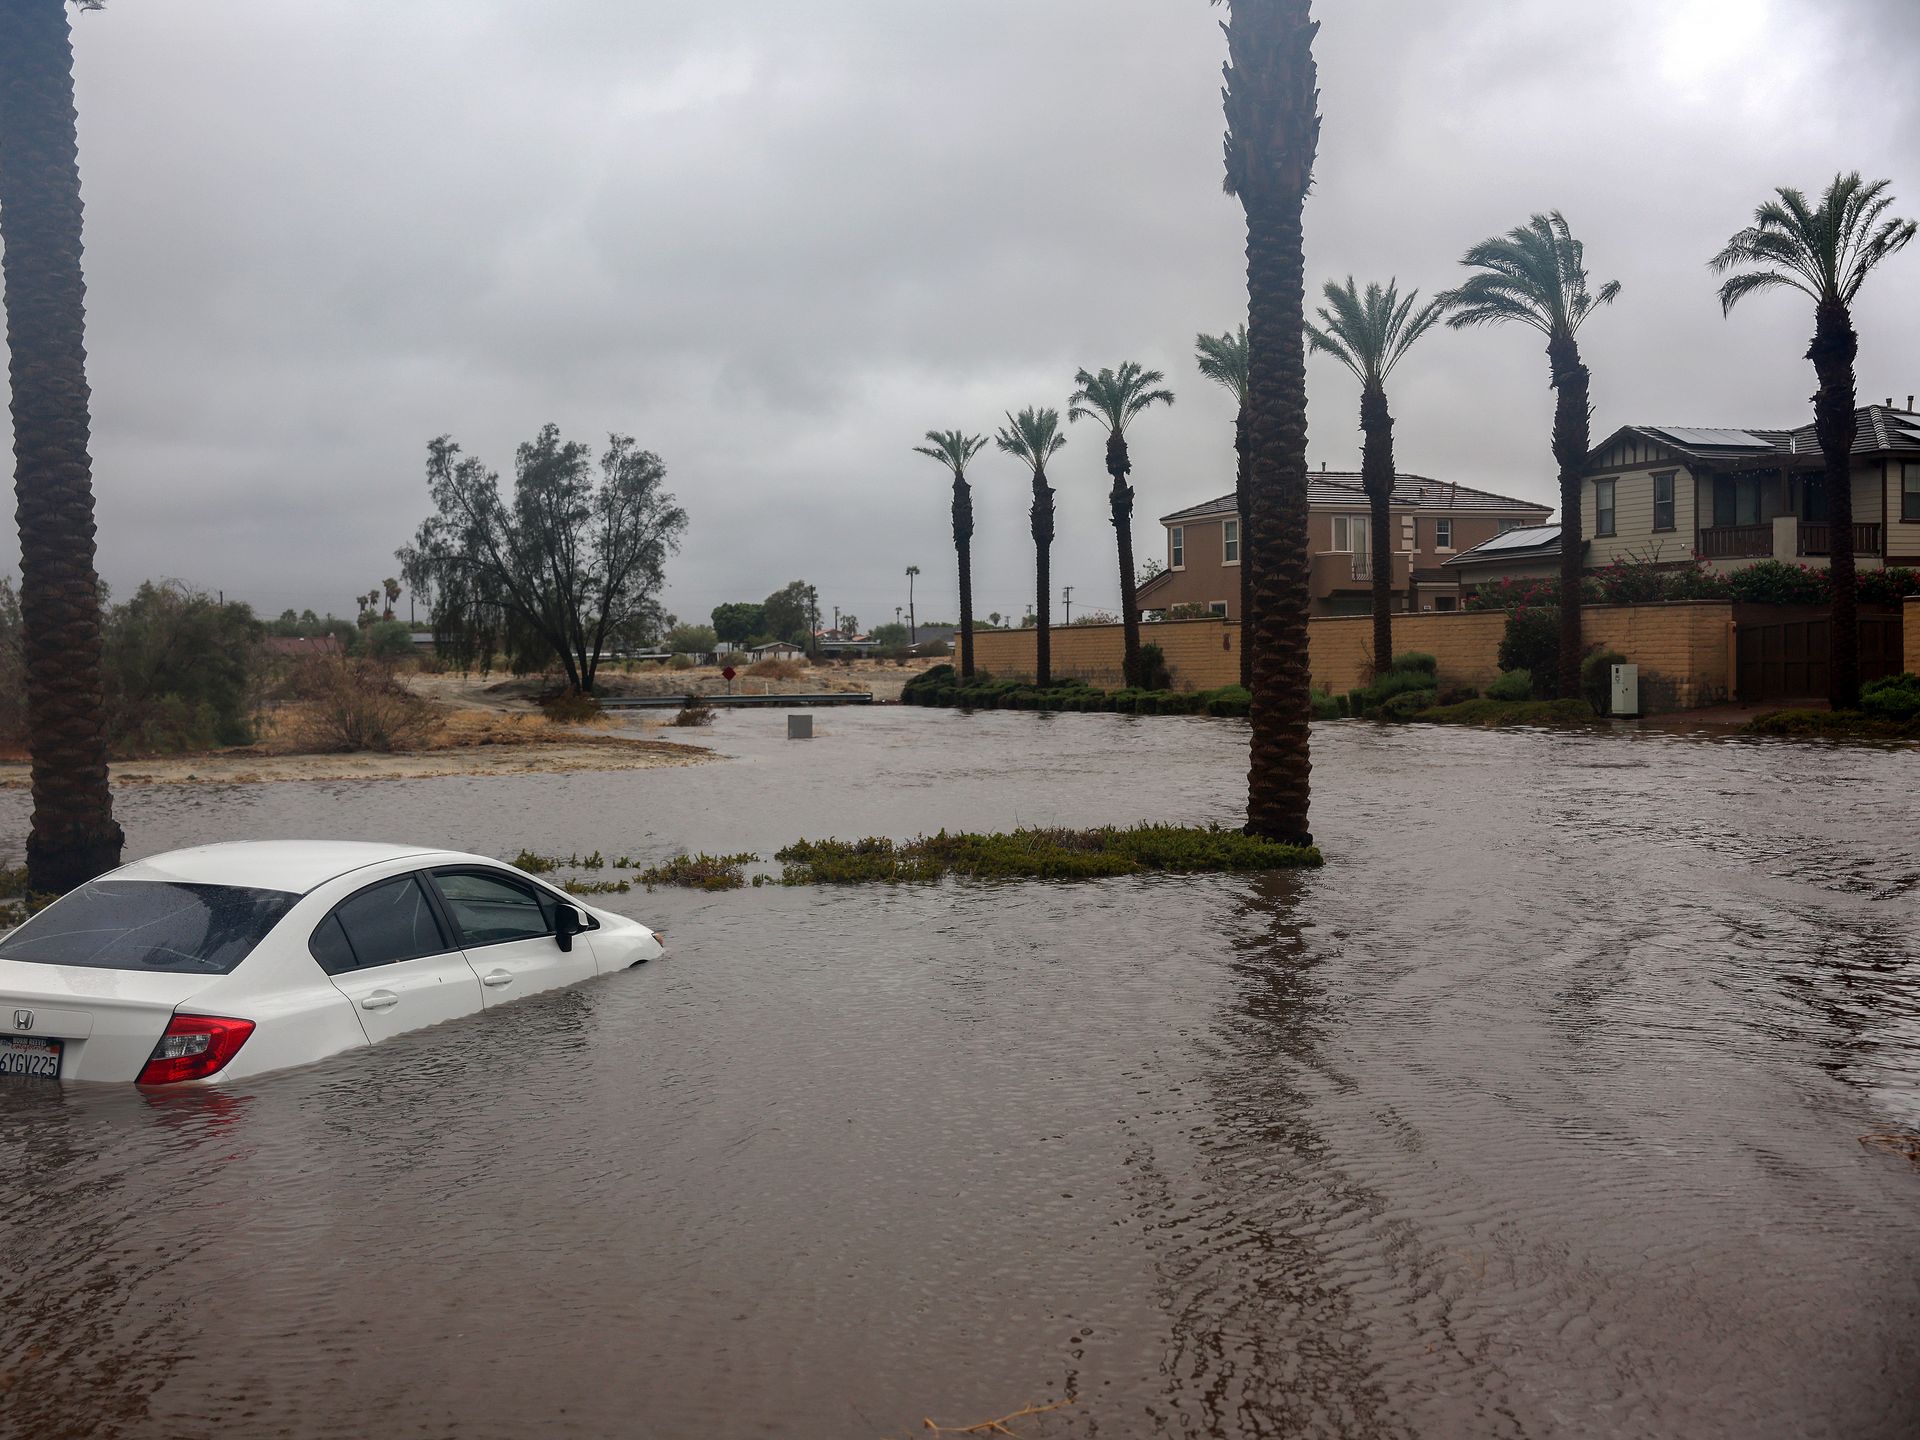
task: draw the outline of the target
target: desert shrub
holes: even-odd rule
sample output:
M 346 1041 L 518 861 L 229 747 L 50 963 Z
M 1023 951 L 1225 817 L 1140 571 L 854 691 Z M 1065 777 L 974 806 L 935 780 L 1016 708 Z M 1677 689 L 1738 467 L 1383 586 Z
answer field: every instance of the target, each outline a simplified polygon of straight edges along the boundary
M 1627 657 L 1616 651 L 1602 649 L 1587 656 L 1582 663 L 1582 695 L 1597 714 L 1608 714 L 1611 702 L 1611 666 L 1628 663 Z
M 1000 834 L 941 833 L 900 843 L 881 836 L 852 841 L 797 841 L 774 856 L 784 867 L 782 881 L 786 885 L 929 882 L 951 875 L 978 878 L 1085 879 L 1154 872 L 1249 871 L 1322 864 L 1316 848 L 1290 846 L 1229 830 L 1144 824 L 1135 827 L 1077 831 L 1061 829 L 1022 829 Z
M 1310 701 L 1312 717 L 1317 720 L 1338 719 L 1342 713 L 1341 708 L 1330 693 L 1317 687 L 1311 687 L 1310 692 Z
M 102 641 L 109 744 L 118 752 L 161 752 L 250 743 L 253 738 L 253 712 L 261 694 L 264 666 L 259 642 L 264 632 L 247 604 L 222 602 L 179 582 L 145 583 L 124 603 L 105 613 Z
M 1535 698 L 1551 698 L 1556 687 L 1559 661 L 1559 606 L 1521 607 L 1509 615 L 1498 651 L 1497 662 L 1502 671 L 1527 670 L 1533 683 Z
M 1487 687 L 1485 698 L 1503 702 L 1519 702 L 1531 699 L 1533 694 L 1532 674 L 1526 669 L 1512 669 L 1504 672 Z
M 587 723 L 601 718 L 604 712 L 599 700 L 594 695 L 567 688 L 541 701 L 544 714 L 550 721 L 563 724 Z
M 805 674 L 805 666 L 793 660 L 769 658 L 754 663 L 747 668 L 745 675 L 772 680 L 790 681 L 802 679 Z
M 710 855 L 703 852 L 697 855 L 679 854 L 659 864 L 639 871 L 636 877 L 644 886 L 670 885 L 714 891 L 741 888 L 745 883 L 743 866 L 759 862 L 758 854 Z
M 698 727 L 709 726 L 714 722 L 716 711 L 703 697 L 689 694 L 669 724 L 678 727 Z
M 1864 714 L 1889 721 L 1904 722 L 1920 717 L 1920 676 L 1908 672 L 1871 681 L 1861 689 L 1860 709 Z
M 1483 698 L 1452 706 L 1429 708 L 1416 717 L 1422 722 L 1488 726 L 1549 726 L 1584 723 L 1594 719 L 1594 712 L 1584 699 L 1539 700 L 1515 703 Z
M 1479 692 L 1474 686 L 1457 684 L 1438 689 L 1435 704 L 1442 706 L 1456 705 L 1479 698 Z
M 945 639 L 935 638 L 920 643 L 909 651 L 910 655 L 916 658 L 931 658 L 952 654 L 952 647 Z
M 414 650 L 411 628 L 400 621 L 380 621 L 364 629 L 360 651 L 372 659 L 395 660 L 412 656 Z
M 417 747 L 430 735 L 437 718 L 435 709 L 406 688 L 388 667 L 375 661 L 338 656 L 321 656 L 304 661 L 301 691 L 306 696 L 302 739 L 314 750 L 327 752 L 394 751 Z
M 1423 674 L 1431 679 L 1437 675 L 1437 659 L 1433 655 L 1422 652 L 1405 652 L 1395 656 L 1389 668 L 1389 672 Z
M 1382 720 L 1399 723 L 1410 721 L 1422 712 L 1432 708 L 1436 702 L 1436 691 L 1432 688 L 1399 690 L 1376 706 L 1370 705 L 1368 713 Z
M 1362 691 L 1368 711 L 1402 693 L 1434 690 L 1436 686 L 1433 675 L 1416 670 L 1389 670 Z
M 668 663 L 669 668 L 675 671 L 680 671 L 694 668 L 696 662 L 692 655 L 684 653 L 674 653 Z

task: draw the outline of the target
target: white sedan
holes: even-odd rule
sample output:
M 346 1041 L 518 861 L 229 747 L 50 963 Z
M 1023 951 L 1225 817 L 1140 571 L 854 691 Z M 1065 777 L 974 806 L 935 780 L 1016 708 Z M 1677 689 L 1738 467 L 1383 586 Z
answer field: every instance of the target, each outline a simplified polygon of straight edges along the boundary
M 636 921 L 595 909 L 512 867 L 475 855 L 371 843 L 277 841 L 219 844 L 166 853 L 121 868 L 76 889 L 0 939 L 0 1081 L 19 1078 L 168 1085 L 227 1081 L 300 1064 L 652 959 L 664 952 L 657 933 Z

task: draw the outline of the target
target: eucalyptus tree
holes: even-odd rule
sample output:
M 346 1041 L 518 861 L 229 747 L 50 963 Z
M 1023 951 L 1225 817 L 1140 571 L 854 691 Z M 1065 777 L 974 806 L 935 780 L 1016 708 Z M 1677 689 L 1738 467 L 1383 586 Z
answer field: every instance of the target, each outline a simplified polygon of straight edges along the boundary
M 960 607 L 960 674 L 964 679 L 974 676 L 971 556 L 973 521 L 971 489 L 966 477 L 966 467 L 987 443 L 985 437 L 953 431 L 927 431 L 927 445 L 914 447 L 916 452 L 934 459 L 947 467 L 952 477 L 952 531 L 958 559 Z
M 1241 525 L 1240 601 L 1239 612 L 1241 637 L 1240 654 L 1241 685 L 1251 691 L 1252 678 L 1251 649 L 1248 640 L 1253 599 L 1254 558 L 1246 543 L 1246 526 L 1249 509 L 1248 377 L 1248 333 L 1245 324 L 1220 336 L 1196 335 L 1196 359 L 1202 376 L 1226 388 L 1236 401 L 1236 509 Z
M 1116 370 L 1104 368 L 1096 375 L 1082 368 L 1075 376 L 1078 388 L 1069 401 L 1069 422 L 1092 418 L 1107 430 L 1105 463 L 1112 480 L 1108 499 L 1117 541 L 1124 643 L 1123 672 L 1128 686 L 1141 684 L 1139 618 L 1136 593 L 1132 522 L 1135 492 L 1128 480 L 1131 466 L 1126 430 L 1138 416 L 1157 405 L 1173 405 L 1174 392 L 1163 387 L 1164 373 L 1127 361 Z
M 1756 211 L 1754 224 L 1736 233 L 1709 264 L 1716 274 L 1729 275 L 1718 291 L 1725 314 L 1747 294 L 1783 287 L 1797 290 L 1815 302 L 1815 332 L 1806 355 L 1813 362 L 1818 382 L 1815 404 L 1816 433 L 1821 447 L 1829 523 L 1832 602 L 1829 679 L 1831 705 L 1836 709 L 1856 709 L 1859 702 L 1856 557 L 1852 515 L 1851 452 L 1857 430 L 1854 369 L 1858 345 L 1851 308 L 1868 274 L 1914 239 L 1917 221 L 1883 217 L 1893 202 L 1887 179 L 1865 182 L 1859 173 L 1836 174 L 1815 208 L 1799 190 L 1783 187 Z
M 1310 758 L 1309 577 L 1306 431 L 1304 203 L 1312 178 L 1320 125 L 1311 0 L 1229 0 L 1225 76 L 1225 189 L 1239 199 L 1246 213 L 1249 306 L 1248 419 L 1250 474 L 1242 553 L 1252 559 L 1254 596 L 1244 631 L 1252 650 L 1251 733 L 1247 830 L 1280 841 L 1309 843 Z
M 1028 407 L 1015 415 L 1010 412 L 995 438 L 996 447 L 1026 463 L 1031 475 L 1032 495 L 1030 526 L 1036 553 L 1036 684 L 1042 688 L 1050 684 L 1050 550 L 1054 537 L 1054 492 L 1047 482 L 1046 465 L 1067 442 L 1061 433 L 1058 409 Z
M 1363 433 L 1362 486 L 1369 499 L 1374 658 L 1376 669 L 1384 673 L 1393 660 L 1391 608 L 1393 551 L 1390 508 L 1396 473 L 1392 435 L 1393 423 L 1385 386 L 1386 378 L 1411 346 L 1440 320 L 1444 308 L 1437 298 L 1419 306 L 1417 289 L 1400 298 L 1394 279 L 1384 287 L 1371 282 L 1363 295 L 1350 275 L 1344 287 L 1330 280 L 1322 288 L 1327 304 L 1317 309 L 1320 325 L 1306 325 L 1311 349 L 1331 355 L 1361 382 L 1360 427 Z
M 26 850 L 29 887 L 36 892 L 62 893 L 120 864 L 124 836 L 113 815 L 109 785 L 99 582 L 90 453 L 90 408 L 84 346 L 85 308 L 82 223 L 70 28 L 63 0 L 0 0 L 0 216 L 20 550 L 23 669 L 31 771 L 32 816 Z
M 1581 507 L 1581 477 L 1590 444 L 1590 374 L 1581 357 L 1576 335 L 1592 312 L 1616 299 L 1621 287 L 1617 280 L 1590 290 L 1583 249 L 1559 211 L 1533 215 L 1527 224 L 1472 245 L 1460 263 L 1479 272 L 1439 297 L 1451 328 L 1518 323 L 1545 335 L 1551 387 L 1558 393 L 1551 442 L 1559 473 L 1561 510 L 1559 695 L 1564 698 L 1579 696 L 1582 653 L 1581 594 L 1584 543 Z

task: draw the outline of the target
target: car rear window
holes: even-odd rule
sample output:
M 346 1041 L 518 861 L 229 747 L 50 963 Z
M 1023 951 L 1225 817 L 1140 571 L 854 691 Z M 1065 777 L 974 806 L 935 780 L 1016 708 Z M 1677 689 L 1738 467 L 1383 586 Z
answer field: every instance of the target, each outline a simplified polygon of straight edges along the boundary
M 0 941 L 0 959 L 89 968 L 193 974 L 225 974 L 235 969 L 299 899 L 297 894 L 272 890 L 173 882 L 96 880 L 77 888 Z

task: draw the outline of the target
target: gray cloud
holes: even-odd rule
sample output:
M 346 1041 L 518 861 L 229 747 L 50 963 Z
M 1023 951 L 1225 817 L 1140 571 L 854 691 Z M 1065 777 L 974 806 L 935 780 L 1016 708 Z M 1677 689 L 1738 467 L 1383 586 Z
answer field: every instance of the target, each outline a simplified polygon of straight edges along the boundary
M 165 6 L 123 3 L 77 20 L 102 566 L 116 589 L 166 573 L 280 607 L 348 608 L 422 518 L 424 442 L 446 430 L 498 467 L 548 418 L 574 436 L 621 428 L 662 454 L 694 524 L 670 575 L 669 606 L 690 617 L 803 576 L 870 623 L 905 601 L 904 566 L 922 566 L 921 615 L 955 610 L 941 473 L 908 448 L 927 427 L 989 429 L 1009 406 L 1064 402 L 1073 369 L 1134 358 L 1167 370 L 1181 403 L 1142 422 L 1136 440 L 1143 554 L 1159 544 L 1153 516 L 1231 487 L 1230 403 L 1192 371 L 1191 336 L 1235 324 L 1244 312 L 1241 217 L 1219 188 L 1218 14 L 1196 0 L 741 1 L 729 8 L 654 0 L 385 4 L 364 0 L 178 0 Z M 1586 332 L 1600 430 L 1631 420 L 1779 425 L 1806 413 L 1808 315 L 1785 297 L 1759 297 L 1723 321 L 1703 262 L 1776 183 L 1815 186 L 1842 166 L 1894 178 L 1906 213 L 1920 212 L 1920 124 L 1892 55 L 1911 54 L 1920 11 L 1903 0 L 1627 0 L 1603 5 L 1355 0 L 1322 9 L 1323 152 L 1309 218 L 1309 274 L 1452 285 L 1464 246 L 1541 208 L 1563 208 L 1623 297 Z M 1395 398 L 1402 467 L 1533 498 L 1552 499 L 1544 357 L 1526 334 L 1435 334 L 1400 371 Z M 1054 571 L 1084 605 L 1117 604 L 1097 436 L 1077 429 L 1056 470 L 1062 514 Z M 979 461 L 979 608 L 1018 611 L 1031 597 L 1022 472 L 991 452 Z M 1920 391 L 1920 275 L 1917 253 L 1878 276 L 1861 315 L 1863 394 Z M 1313 461 L 1357 464 L 1356 395 L 1341 371 L 1311 367 Z

